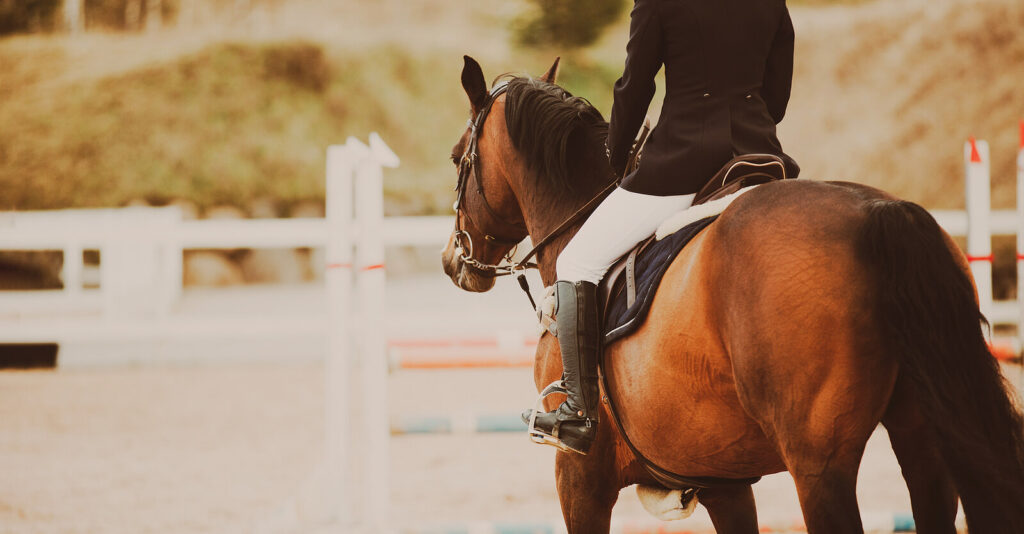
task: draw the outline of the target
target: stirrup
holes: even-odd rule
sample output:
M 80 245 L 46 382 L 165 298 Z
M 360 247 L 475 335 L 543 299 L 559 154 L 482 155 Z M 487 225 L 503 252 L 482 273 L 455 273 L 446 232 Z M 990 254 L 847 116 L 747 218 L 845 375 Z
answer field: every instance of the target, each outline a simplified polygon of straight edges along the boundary
M 528 423 L 528 434 L 531 441 L 538 444 L 551 445 L 564 452 L 579 452 L 567 446 L 559 439 L 556 436 L 550 435 L 536 428 L 536 419 L 538 414 L 543 412 L 543 403 L 547 396 L 557 393 L 568 394 L 568 390 L 566 389 L 562 380 L 556 380 L 544 388 L 540 393 Z

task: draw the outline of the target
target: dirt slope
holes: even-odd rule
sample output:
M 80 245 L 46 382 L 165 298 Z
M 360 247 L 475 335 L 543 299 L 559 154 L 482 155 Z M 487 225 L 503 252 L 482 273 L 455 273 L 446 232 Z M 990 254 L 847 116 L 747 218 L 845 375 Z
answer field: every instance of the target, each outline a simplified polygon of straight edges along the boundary
M 1014 0 L 973 0 L 885 1 L 856 7 L 794 9 L 794 21 L 797 33 L 796 72 L 790 113 L 780 130 L 785 145 L 802 164 L 806 177 L 851 180 L 875 185 L 933 208 L 959 208 L 963 207 L 962 144 L 969 134 L 991 143 L 993 162 L 993 203 L 995 208 L 1013 208 L 1018 122 L 1024 114 L 1024 4 Z

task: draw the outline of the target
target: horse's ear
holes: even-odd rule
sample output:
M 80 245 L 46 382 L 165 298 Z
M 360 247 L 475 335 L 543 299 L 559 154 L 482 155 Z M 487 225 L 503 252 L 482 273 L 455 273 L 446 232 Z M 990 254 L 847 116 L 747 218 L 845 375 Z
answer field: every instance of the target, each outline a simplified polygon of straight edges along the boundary
M 556 57 L 553 64 L 549 69 L 540 79 L 545 82 L 549 83 L 554 84 L 557 76 L 560 64 L 560 57 Z
M 488 94 L 486 83 L 481 67 L 474 59 L 467 55 L 464 58 L 464 67 L 461 76 L 462 85 L 468 96 L 474 113 L 478 111 L 482 108 L 486 101 Z

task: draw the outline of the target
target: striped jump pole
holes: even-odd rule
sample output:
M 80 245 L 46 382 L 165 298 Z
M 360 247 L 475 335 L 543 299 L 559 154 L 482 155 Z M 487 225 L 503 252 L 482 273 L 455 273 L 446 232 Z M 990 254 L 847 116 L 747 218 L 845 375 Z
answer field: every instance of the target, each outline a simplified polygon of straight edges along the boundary
M 390 365 L 392 369 L 415 370 L 496 369 L 532 368 L 534 363 L 534 353 L 527 351 L 514 351 L 510 352 L 472 349 L 468 350 L 444 349 L 396 349 L 392 348 L 390 352 Z
M 561 520 L 550 521 L 472 521 L 463 523 L 439 524 L 415 528 L 398 529 L 403 534 L 562 534 L 567 531 Z M 710 521 L 705 517 L 695 516 L 684 520 L 664 522 L 651 518 L 635 520 L 625 520 L 613 519 L 610 534 L 712 534 L 716 532 Z M 865 532 L 878 534 L 915 532 L 915 524 L 911 513 L 897 513 L 893 514 L 866 514 L 862 519 Z M 806 529 L 802 518 L 761 521 L 758 530 L 763 534 L 804 533 Z M 958 530 L 963 531 L 962 522 L 962 515 L 958 519 Z
M 967 257 L 976 282 L 981 311 L 987 317 L 991 318 L 993 309 L 992 268 L 993 257 L 991 243 L 990 218 L 991 211 L 990 194 L 990 156 L 988 142 L 971 138 L 964 144 L 966 195 L 966 208 L 968 221 L 967 236 Z
M 500 368 L 529 368 L 533 366 L 538 340 L 536 336 L 527 337 L 518 332 L 505 332 L 493 337 L 406 339 L 392 339 L 388 342 L 391 370 L 422 370 Z
M 457 415 L 417 416 L 403 416 L 391 419 L 391 435 L 428 434 L 479 434 L 502 433 L 526 433 L 527 425 L 523 422 L 518 414 L 455 414 Z

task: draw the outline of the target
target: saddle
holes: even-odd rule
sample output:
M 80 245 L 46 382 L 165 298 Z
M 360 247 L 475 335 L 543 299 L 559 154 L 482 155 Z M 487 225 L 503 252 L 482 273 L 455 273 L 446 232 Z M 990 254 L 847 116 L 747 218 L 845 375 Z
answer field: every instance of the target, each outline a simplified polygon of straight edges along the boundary
M 784 162 L 778 156 L 766 154 L 750 154 L 736 157 L 727 163 L 694 197 L 693 207 L 728 196 L 744 188 L 769 182 L 787 179 Z M 603 279 L 598 289 L 598 293 L 605 324 L 610 303 L 625 291 L 626 307 L 632 309 L 637 297 L 636 263 L 638 259 L 648 248 L 654 240 L 653 236 L 637 245 L 613 264 Z M 639 151 L 631 160 L 627 174 L 639 163 Z M 637 146 L 641 148 L 646 136 L 642 135 Z
M 694 222 L 659 241 L 655 241 L 654 236 L 639 244 L 613 264 L 598 289 L 604 336 L 603 341 L 606 345 L 628 335 L 642 322 L 662 275 L 683 247 L 716 219 L 715 215 Z M 756 154 L 736 157 L 725 165 L 695 197 L 694 206 L 725 197 L 747 187 L 787 178 L 783 161 L 775 155 Z M 624 441 L 648 473 L 661 485 L 670 489 L 685 489 L 751 485 L 761 478 L 732 479 L 713 477 L 693 477 L 676 474 L 662 468 L 643 456 L 623 432 Z M 619 428 L 623 428 L 613 400 L 609 394 L 606 398 L 612 418 Z M 604 391 L 608 391 L 602 361 L 600 377 Z M 635 154 L 630 163 L 634 167 L 639 158 Z M 637 145 L 642 147 L 643 135 Z M 644 280 L 638 281 L 638 271 Z

